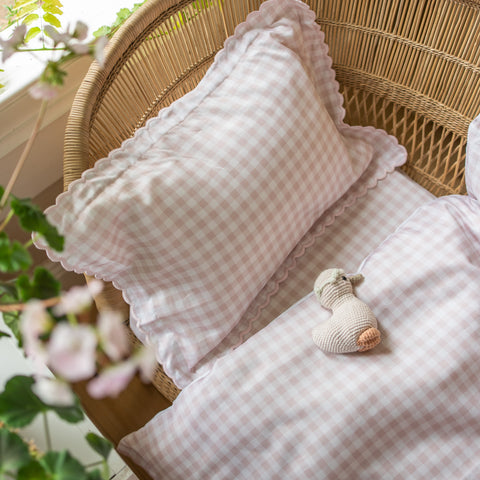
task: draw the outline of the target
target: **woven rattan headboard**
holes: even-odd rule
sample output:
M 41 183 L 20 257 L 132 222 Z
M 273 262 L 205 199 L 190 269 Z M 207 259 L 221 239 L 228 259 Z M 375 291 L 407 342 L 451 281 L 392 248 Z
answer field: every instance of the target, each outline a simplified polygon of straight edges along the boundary
M 467 127 L 480 110 L 480 0 L 312 0 L 307 2 L 317 14 L 317 21 L 324 31 L 345 101 L 348 123 L 380 127 L 394 135 L 408 149 L 409 159 L 404 169 L 409 176 L 436 195 L 465 193 L 464 166 Z M 160 110 L 195 87 L 206 71 L 226 39 L 249 12 L 259 7 L 261 0 L 150 0 L 130 18 L 110 42 L 104 70 L 92 65 L 75 99 L 65 135 L 64 179 L 66 187 L 97 160 L 106 156 Z M 111 287 L 98 301 L 99 309 L 105 305 L 126 308 L 119 292 Z M 165 378 L 159 378 L 158 387 L 170 401 L 178 392 Z M 121 431 L 113 433 L 104 426 L 104 430 L 114 441 Z

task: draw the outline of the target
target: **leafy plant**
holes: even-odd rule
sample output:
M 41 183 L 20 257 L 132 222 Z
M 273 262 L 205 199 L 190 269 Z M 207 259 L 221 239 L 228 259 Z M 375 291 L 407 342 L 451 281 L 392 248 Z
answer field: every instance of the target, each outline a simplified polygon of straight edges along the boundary
M 116 17 L 113 23 L 109 26 L 105 25 L 98 28 L 93 34 L 96 38 L 103 36 L 111 37 L 126 20 L 148 0 L 144 0 L 141 2 L 135 3 L 131 9 L 127 8 L 122 8 L 116 13 Z
M 25 38 L 25 43 L 36 37 L 41 33 L 48 35 L 44 28 L 48 25 L 57 29 L 62 27 L 60 18 L 63 13 L 63 4 L 58 0 L 16 0 L 13 6 L 8 7 L 7 26 L 23 24 L 27 26 Z
M 14 478 L 22 480 L 31 479 L 65 479 L 106 480 L 110 477 L 107 461 L 113 446 L 108 441 L 92 432 L 86 435 L 86 441 L 101 458 L 98 462 L 88 468 L 84 466 L 66 450 L 56 451 L 52 450 L 47 414 L 54 413 L 64 420 L 70 423 L 78 423 L 84 419 L 84 415 L 77 399 L 72 406 L 62 407 L 47 405 L 32 390 L 34 383 L 33 378 L 26 376 L 15 376 L 8 381 L 4 390 L 0 395 L 0 479 Z M 33 445 L 25 441 L 15 429 L 28 425 L 40 414 L 44 419 L 46 442 L 48 449 L 47 453 L 42 453 Z M 101 466 L 102 470 L 95 467 Z
M 8 13 L 9 25 L 15 27 L 9 39 L 0 39 L 2 62 L 18 52 L 54 51 L 56 56 L 47 61 L 38 81 L 30 90 L 31 96 L 42 100 L 37 120 L 25 147 L 7 184 L 0 188 L 0 311 L 9 331 L 0 331 L 0 339 L 13 336 L 36 367 L 47 365 L 54 374 L 53 378 L 45 377 L 37 367 L 32 376 L 15 376 L 9 380 L 0 396 L 0 480 L 12 478 L 47 480 L 100 480 L 109 478 L 107 459 L 113 447 L 108 441 L 90 432 L 85 440 L 102 459 L 93 466 L 85 467 L 66 450 L 56 451 L 52 449 L 48 421 L 49 415 L 55 415 L 72 424 L 85 418 L 79 402 L 70 385 L 85 379 L 90 395 L 95 397 L 114 396 L 123 390 L 137 371 L 145 381 L 152 375 L 156 362 L 151 350 L 143 349 L 132 352 L 121 316 L 113 311 L 102 314 L 92 323 L 89 313 L 93 298 L 101 289 L 101 282 L 95 282 L 63 292 L 60 283 L 46 268 L 37 267 L 32 272 L 33 260 L 29 252 L 36 240 L 44 242 L 57 251 L 63 251 L 64 238 L 43 212 L 28 198 L 19 198 L 12 193 L 13 187 L 20 174 L 42 124 L 49 100 L 55 96 L 66 75 L 64 64 L 73 58 L 83 55 L 92 55 L 101 66 L 106 37 L 101 36 L 92 41 L 87 40 L 87 26 L 80 21 L 70 31 L 60 32 L 63 5 L 58 0 L 16 0 Z M 17 430 L 29 424 L 40 416 L 44 420 L 47 450 L 44 454 L 25 441 Z M 8 237 L 7 228 L 12 221 L 17 221 L 19 226 L 30 235 L 30 239 L 24 243 Z M 114 29 L 132 12 L 122 9 L 117 15 Z M 42 47 L 29 49 L 28 42 L 41 35 Z

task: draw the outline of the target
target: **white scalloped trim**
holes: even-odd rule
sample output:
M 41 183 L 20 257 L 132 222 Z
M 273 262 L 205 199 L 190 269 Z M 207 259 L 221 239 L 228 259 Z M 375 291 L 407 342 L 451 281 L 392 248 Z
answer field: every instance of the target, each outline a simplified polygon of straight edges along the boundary
M 374 158 L 367 169 L 356 183 L 336 202 L 327 210 L 300 241 L 281 266 L 270 279 L 263 289 L 249 307 L 240 322 L 248 322 L 247 328 L 240 332 L 238 341 L 231 349 L 237 348 L 251 332 L 262 311 L 268 306 L 273 295 L 277 294 L 281 283 L 287 279 L 290 272 L 296 267 L 298 259 L 303 256 L 308 248 L 312 246 L 324 232 L 326 228 L 334 223 L 335 219 L 341 215 L 346 209 L 354 205 L 356 201 L 367 194 L 369 190 L 374 189 L 380 181 L 397 168 L 405 163 L 407 154 L 403 146 L 400 146 L 397 139 L 382 130 L 371 127 L 349 127 L 354 131 L 360 132 L 374 145 L 376 152 Z

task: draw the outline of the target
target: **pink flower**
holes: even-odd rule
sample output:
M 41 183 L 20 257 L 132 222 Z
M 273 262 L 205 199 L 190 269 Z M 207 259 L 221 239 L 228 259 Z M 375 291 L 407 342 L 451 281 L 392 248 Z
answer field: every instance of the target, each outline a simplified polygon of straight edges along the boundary
M 4 62 L 12 55 L 17 51 L 19 46 L 23 44 L 27 28 L 25 24 L 23 24 L 16 27 L 13 32 L 11 36 L 8 40 L 4 40 L 0 39 L 0 48 L 3 50 L 2 55 L 2 62 Z
M 72 36 L 80 41 L 82 41 L 86 39 L 88 34 L 88 27 L 85 23 L 81 21 L 77 21 L 74 31 L 72 35 Z
M 57 88 L 47 83 L 39 81 L 32 86 L 29 90 L 30 95 L 35 99 L 42 100 L 50 100 L 56 97 L 58 93 Z
M 104 311 L 99 314 L 97 325 L 101 346 L 110 359 L 114 361 L 119 361 L 129 353 L 130 349 L 130 344 L 126 328 L 123 323 L 123 319 L 120 313 L 112 311 Z
M 66 33 L 59 33 L 54 27 L 50 25 L 46 25 L 44 28 L 44 31 L 47 35 L 49 37 L 54 41 L 55 46 L 61 43 L 67 45 L 68 43 L 71 39 L 72 38 L 70 34 Z
M 102 398 L 107 396 L 114 397 L 118 396 L 119 393 L 124 390 L 134 376 L 136 370 L 136 366 L 132 361 L 128 360 L 112 367 L 106 368 L 101 374 L 90 381 L 87 386 L 87 391 L 92 398 Z
M 105 58 L 104 54 L 104 50 L 108 42 L 108 41 L 107 37 L 103 36 L 101 36 L 96 40 L 95 45 L 94 52 L 94 56 L 100 67 L 103 67 L 104 65 Z
M 77 42 L 75 43 L 71 43 L 70 42 L 69 47 L 75 54 L 80 55 L 85 55 L 89 53 L 90 49 L 90 47 L 86 44 L 85 44 Z
M 46 378 L 42 377 L 43 378 L 37 378 L 35 383 L 32 387 L 32 391 L 39 397 L 41 401 L 48 405 L 54 406 L 65 407 L 70 406 L 74 404 L 74 395 L 70 387 L 67 383 L 57 379 Z
M 92 377 L 95 373 L 96 369 L 96 352 L 97 340 L 94 329 L 88 325 L 71 325 L 65 321 L 56 326 L 51 336 L 48 347 L 48 364 L 54 373 L 69 381 L 73 382 L 78 381 Z
M 94 296 L 101 292 L 104 284 L 98 280 L 92 280 L 85 286 L 76 286 L 72 288 L 66 293 L 62 297 L 58 305 L 55 306 L 54 311 L 55 314 L 60 316 L 69 313 L 76 314 L 84 311 L 91 306 Z
M 137 365 L 139 370 L 140 376 L 143 382 L 147 383 L 152 381 L 158 362 L 155 355 L 155 349 L 150 345 L 144 347 L 135 355 L 134 360 L 135 364 Z
M 20 330 L 24 346 L 25 353 L 35 361 L 41 363 L 45 363 L 47 358 L 47 352 L 44 344 L 40 337 L 50 331 L 52 326 L 52 321 L 41 302 L 33 300 L 28 302 L 21 316 L 20 323 Z

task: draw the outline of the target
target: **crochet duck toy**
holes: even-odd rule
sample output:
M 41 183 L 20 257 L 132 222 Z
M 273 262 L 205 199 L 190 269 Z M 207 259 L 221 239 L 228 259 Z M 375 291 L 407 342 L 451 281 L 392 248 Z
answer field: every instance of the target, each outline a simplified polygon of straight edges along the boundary
M 353 294 L 353 286 L 363 280 L 364 276 L 360 274 L 347 276 L 343 270 L 335 268 L 326 270 L 319 275 L 314 284 L 314 291 L 322 306 L 332 310 L 332 315 L 328 321 L 314 328 L 312 332 L 313 342 L 325 352 L 336 353 L 364 352 L 371 349 L 381 342 L 381 338 L 376 318 L 370 308 Z

